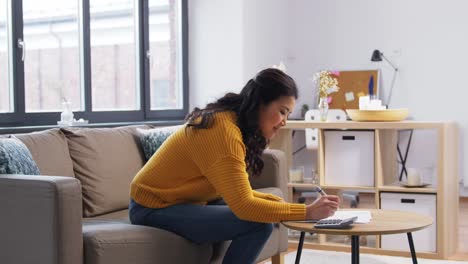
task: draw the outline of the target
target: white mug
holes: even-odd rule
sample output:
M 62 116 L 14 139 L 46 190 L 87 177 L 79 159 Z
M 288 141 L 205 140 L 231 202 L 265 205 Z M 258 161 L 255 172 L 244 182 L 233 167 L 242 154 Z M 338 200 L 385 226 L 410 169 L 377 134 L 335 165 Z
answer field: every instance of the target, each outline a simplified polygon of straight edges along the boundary
M 422 176 L 419 170 L 415 168 L 407 168 L 407 183 L 408 185 L 417 186 L 422 184 Z

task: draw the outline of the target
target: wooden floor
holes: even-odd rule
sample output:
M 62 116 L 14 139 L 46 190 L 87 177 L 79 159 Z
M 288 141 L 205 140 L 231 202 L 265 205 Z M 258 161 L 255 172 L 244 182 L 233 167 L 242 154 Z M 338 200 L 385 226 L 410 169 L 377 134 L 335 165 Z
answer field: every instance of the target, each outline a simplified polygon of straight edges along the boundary
M 459 238 L 458 249 L 457 253 L 449 258 L 451 260 L 468 261 L 468 202 L 468 197 L 461 197 L 459 205 Z M 373 207 L 373 197 L 366 198 L 365 195 L 363 196 L 360 195 L 360 206 L 365 208 L 367 204 L 369 207 Z M 295 252 L 297 248 L 291 245 L 288 250 L 288 252 Z

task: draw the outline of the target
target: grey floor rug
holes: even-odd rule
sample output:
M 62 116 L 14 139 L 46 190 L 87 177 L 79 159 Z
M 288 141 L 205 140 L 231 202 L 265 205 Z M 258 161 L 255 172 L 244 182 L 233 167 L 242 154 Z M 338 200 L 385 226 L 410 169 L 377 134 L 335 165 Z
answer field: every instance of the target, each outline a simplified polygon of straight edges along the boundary
M 350 253 L 345 252 L 323 251 L 318 250 L 304 249 L 302 253 L 301 264 L 344 264 L 351 263 L 351 257 Z M 411 258 L 386 256 L 369 254 L 364 254 L 360 253 L 360 264 L 412 264 Z M 418 258 L 418 264 L 457 264 L 468 263 L 468 261 L 459 261 L 437 260 Z M 285 257 L 285 264 L 293 264 L 296 256 L 296 252 L 289 252 Z

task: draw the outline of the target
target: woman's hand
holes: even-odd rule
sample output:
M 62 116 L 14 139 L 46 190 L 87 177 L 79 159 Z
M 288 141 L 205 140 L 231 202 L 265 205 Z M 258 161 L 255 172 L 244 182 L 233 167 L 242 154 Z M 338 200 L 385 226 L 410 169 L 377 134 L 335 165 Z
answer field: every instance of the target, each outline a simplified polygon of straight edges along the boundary
M 306 206 L 306 219 L 310 219 L 317 220 L 328 217 L 334 214 L 337 209 L 338 209 L 339 205 L 339 197 L 334 195 L 324 195 L 326 196 L 321 196 L 318 198 L 312 203 Z

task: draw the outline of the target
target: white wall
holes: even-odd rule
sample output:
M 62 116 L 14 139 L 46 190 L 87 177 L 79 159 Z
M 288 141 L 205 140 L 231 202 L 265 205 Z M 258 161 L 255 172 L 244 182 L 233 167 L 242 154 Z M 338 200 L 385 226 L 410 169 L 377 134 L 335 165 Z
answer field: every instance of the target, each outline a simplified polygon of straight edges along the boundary
M 468 156 L 464 153 L 467 148 L 468 116 L 465 110 L 468 86 L 464 79 L 468 57 L 468 16 L 464 15 L 468 7 L 468 0 L 380 0 L 312 0 L 242 0 L 238 1 L 222 0 L 191 0 L 190 5 L 190 106 L 203 106 L 214 95 L 222 95 L 228 90 L 238 92 L 244 83 L 257 71 L 283 59 L 291 76 L 296 79 L 300 89 L 300 96 L 294 116 L 299 116 L 299 107 L 304 102 L 310 104 L 314 101 L 314 88 L 311 76 L 320 69 L 382 69 L 381 84 L 382 97 L 387 98 L 392 69 L 388 64 L 371 62 L 370 57 L 373 49 L 380 49 L 398 65 L 400 72 L 393 93 L 390 108 L 409 107 L 411 118 L 418 120 L 452 120 L 457 122 L 460 130 L 459 147 L 460 176 L 468 183 Z M 395 50 L 401 51 L 399 56 L 395 56 Z
M 285 16 L 285 11 L 289 5 L 285 0 L 194 0 L 189 2 L 189 42 L 190 109 L 196 106 L 202 107 L 228 92 L 239 92 L 248 80 L 254 76 L 259 70 L 278 63 L 285 58 L 286 47 L 287 43 L 284 39 L 286 29 Z
M 289 2 L 284 0 L 244 0 L 245 3 L 244 10 L 244 78 L 247 80 L 253 77 L 259 70 L 279 64 L 281 61 L 285 61 L 287 57 L 286 51 L 289 43 L 285 38 L 287 34 L 287 25 Z
M 244 37 L 243 20 L 244 16 L 243 7 L 243 1 L 215 0 L 195 0 L 189 1 L 189 77 L 190 83 L 189 100 L 190 110 L 196 106 L 201 107 L 221 96 L 228 91 L 237 91 L 244 81 L 243 74 L 244 65 L 243 50 L 243 41 Z

